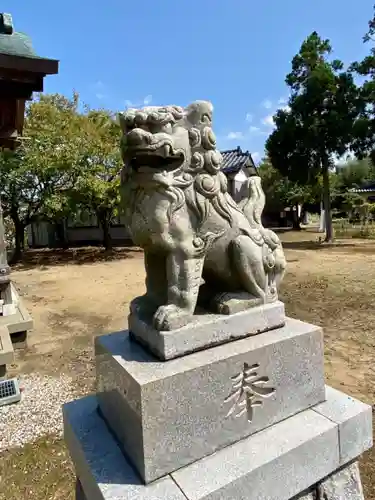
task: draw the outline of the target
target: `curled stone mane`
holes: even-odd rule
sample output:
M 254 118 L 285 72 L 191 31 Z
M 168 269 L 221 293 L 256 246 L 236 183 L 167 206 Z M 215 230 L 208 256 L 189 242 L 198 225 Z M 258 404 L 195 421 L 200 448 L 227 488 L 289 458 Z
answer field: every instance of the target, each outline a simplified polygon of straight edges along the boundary
M 238 207 L 228 194 L 226 176 L 221 170 L 223 161 L 221 153 L 217 150 L 216 138 L 212 128 L 212 114 L 213 108 L 211 103 L 204 101 L 198 101 L 184 109 L 184 118 L 180 124 L 188 129 L 191 158 L 190 162 L 184 165 L 182 172 L 175 178 L 173 184 L 168 190 L 174 202 L 171 207 L 172 212 L 177 211 L 185 201 L 187 205 L 196 215 L 200 224 L 208 217 L 210 206 L 231 224 L 233 209 L 239 211 Z M 182 108 L 178 108 L 179 113 Z
M 211 207 L 222 217 L 232 224 L 233 220 L 233 211 L 240 211 L 237 205 L 228 194 L 226 177 L 222 170 L 222 154 L 217 150 L 216 138 L 212 128 L 212 119 L 213 107 L 211 103 L 206 101 L 197 101 L 185 108 L 179 106 L 147 107 L 140 109 L 129 109 L 119 115 L 120 125 L 124 134 L 131 128 L 138 127 L 153 130 L 154 126 L 163 128 L 164 133 L 170 134 L 173 140 L 173 131 L 168 129 L 168 125 L 184 128 L 188 132 L 189 144 L 184 146 L 190 150 L 186 156 L 188 159 L 179 170 L 173 173 L 173 178 L 165 177 L 165 184 L 161 181 L 157 189 L 158 191 L 162 190 L 170 200 L 169 216 L 179 210 L 185 203 L 197 218 L 199 224 L 202 225 L 207 218 Z M 143 196 L 142 192 L 133 195 L 134 203 L 138 195 Z
M 128 127 L 155 125 L 165 125 L 169 123 L 175 123 L 184 117 L 184 109 L 179 106 L 172 106 L 158 107 L 150 106 L 141 109 L 129 108 L 126 112 L 120 113 L 119 117 L 121 128 L 124 133 Z

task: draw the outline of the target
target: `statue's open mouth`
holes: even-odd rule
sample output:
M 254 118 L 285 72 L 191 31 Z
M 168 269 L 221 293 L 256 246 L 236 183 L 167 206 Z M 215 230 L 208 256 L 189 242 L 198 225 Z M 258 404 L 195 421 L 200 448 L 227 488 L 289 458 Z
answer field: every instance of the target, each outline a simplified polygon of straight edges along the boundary
M 141 173 L 145 173 L 159 171 L 173 171 L 179 168 L 183 165 L 185 158 L 183 152 L 173 152 L 172 148 L 168 145 L 164 145 L 156 150 L 150 149 L 139 150 L 135 151 L 130 163 L 132 169 L 137 172 Z

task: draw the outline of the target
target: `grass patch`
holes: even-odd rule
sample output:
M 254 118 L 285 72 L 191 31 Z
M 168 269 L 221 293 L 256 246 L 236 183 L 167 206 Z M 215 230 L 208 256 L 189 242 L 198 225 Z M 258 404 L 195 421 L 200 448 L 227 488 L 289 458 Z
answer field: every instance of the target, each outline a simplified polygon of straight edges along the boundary
M 46 437 L 24 447 L 0 454 L 0 500 L 74 500 L 74 471 L 66 448 L 63 440 L 52 437 Z
M 351 224 L 348 220 L 344 219 L 338 221 L 334 221 L 333 225 L 334 229 L 335 237 L 343 239 L 347 238 L 362 239 L 375 239 L 375 225 L 373 221 L 362 224 Z

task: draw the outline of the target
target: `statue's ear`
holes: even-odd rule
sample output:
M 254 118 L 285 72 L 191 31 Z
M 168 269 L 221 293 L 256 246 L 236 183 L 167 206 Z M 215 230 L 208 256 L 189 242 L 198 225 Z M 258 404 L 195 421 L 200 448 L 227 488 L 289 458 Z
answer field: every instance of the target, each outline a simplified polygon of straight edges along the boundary
M 197 127 L 207 126 L 212 124 L 212 120 L 213 106 L 209 101 L 196 101 L 187 106 L 186 111 L 186 117 L 190 124 Z

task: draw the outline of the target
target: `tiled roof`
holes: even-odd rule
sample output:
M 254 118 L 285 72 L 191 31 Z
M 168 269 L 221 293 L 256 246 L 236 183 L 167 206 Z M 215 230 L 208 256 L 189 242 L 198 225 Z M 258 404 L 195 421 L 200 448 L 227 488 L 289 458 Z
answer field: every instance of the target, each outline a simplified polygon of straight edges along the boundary
M 373 181 L 371 182 L 369 182 L 357 187 L 350 189 L 350 191 L 355 193 L 370 192 L 374 192 L 375 190 L 375 182 Z
M 237 173 L 243 168 L 247 167 L 253 170 L 255 175 L 257 172 L 257 170 L 250 153 L 248 151 L 244 152 L 238 147 L 233 150 L 222 151 L 223 163 L 222 171 L 226 174 Z

